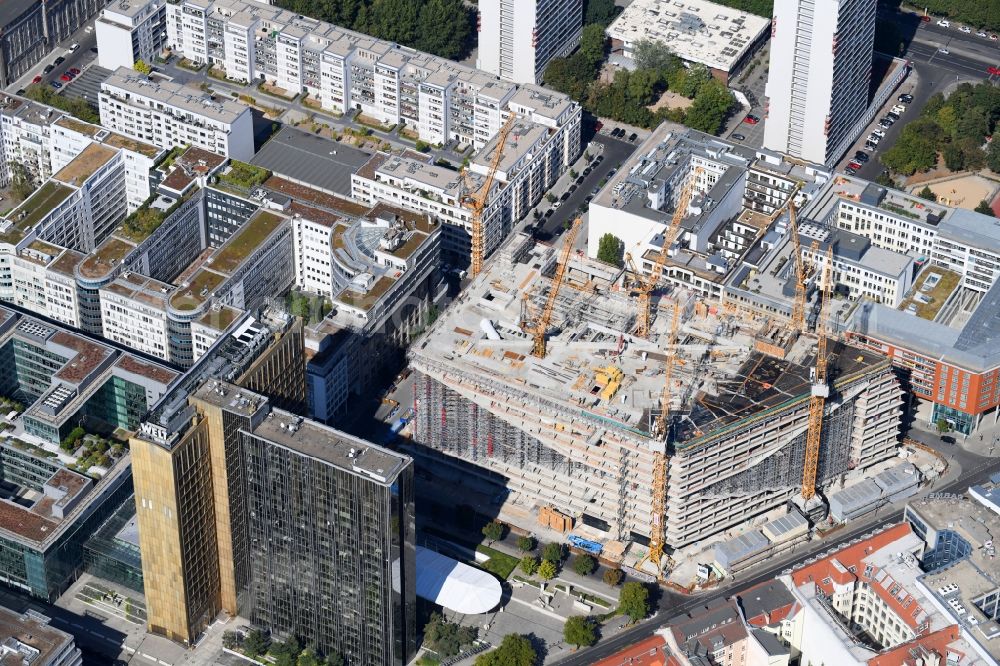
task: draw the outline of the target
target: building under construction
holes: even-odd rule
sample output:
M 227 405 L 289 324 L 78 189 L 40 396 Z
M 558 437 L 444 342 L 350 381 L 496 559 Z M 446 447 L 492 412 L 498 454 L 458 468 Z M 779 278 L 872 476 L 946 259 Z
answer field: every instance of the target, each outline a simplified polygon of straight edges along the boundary
M 565 519 L 560 529 L 578 525 L 588 537 L 646 543 L 656 523 L 652 515 L 655 453 L 664 450 L 664 438 L 652 436 L 664 394 L 670 397 L 665 543 L 677 549 L 782 505 L 799 494 L 805 465 L 811 377 L 816 351 L 815 339 L 716 311 L 681 289 L 655 295 L 647 339 L 636 337 L 637 303 L 622 270 L 570 253 L 555 300 L 548 299 L 560 259 L 555 250 L 520 236 L 509 243 L 411 350 L 411 364 L 417 373 L 412 454 L 435 461 L 427 470 L 443 464 L 506 486 L 510 492 L 499 512 L 502 519 L 529 529 L 555 515 Z M 894 455 L 899 435 L 902 393 L 887 359 L 830 341 L 828 348 L 829 398 L 826 405 L 817 475 L 819 491 L 851 469 L 868 467 Z M 533 354 L 537 342 L 530 331 L 551 304 L 544 358 Z M 675 353 L 668 391 L 664 392 L 667 353 Z

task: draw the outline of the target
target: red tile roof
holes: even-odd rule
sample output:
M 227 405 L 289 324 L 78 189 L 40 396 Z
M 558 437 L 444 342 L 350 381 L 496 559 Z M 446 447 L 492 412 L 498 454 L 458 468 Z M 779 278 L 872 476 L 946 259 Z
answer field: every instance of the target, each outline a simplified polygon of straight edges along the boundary
M 918 638 L 891 649 L 867 661 L 869 666 L 916 666 L 921 663 L 927 663 L 926 659 L 922 662 L 917 659 L 930 654 L 936 654 L 941 657 L 940 663 L 947 661 L 948 652 L 954 652 L 965 655 L 959 651 L 949 648 L 949 645 L 959 639 L 961 635 L 958 625 L 952 625 L 943 629 Z
M 879 569 L 873 566 L 869 569 L 864 560 L 872 554 L 903 538 L 912 532 L 909 523 L 903 522 L 867 539 L 842 549 L 827 557 L 792 573 L 794 584 L 798 587 L 814 584 L 828 595 L 833 593 L 834 583 L 842 585 L 864 582 L 912 629 L 917 629 L 919 624 L 917 618 L 921 615 L 922 608 L 909 594 L 905 589 L 897 591 L 895 595 L 890 594 L 893 581 L 888 575 L 880 581 L 876 581 Z M 868 576 L 864 575 L 868 569 Z
M 111 351 L 95 343 L 66 331 L 59 331 L 50 338 L 52 342 L 78 352 L 66 365 L 55 374 L 57 378 L 76 384 L 81 382 L 107 359 Z
M 666 644 L 663 638 L 659 636 L 654 636 L 627 648 L 618 653 L 597 662 L 594 666 L 680 666 L 679 662 L 667 654 Z

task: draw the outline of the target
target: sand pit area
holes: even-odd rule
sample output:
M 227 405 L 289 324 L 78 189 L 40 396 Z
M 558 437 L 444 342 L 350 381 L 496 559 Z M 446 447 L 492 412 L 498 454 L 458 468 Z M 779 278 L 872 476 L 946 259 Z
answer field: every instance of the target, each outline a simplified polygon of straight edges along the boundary
M 984 176 L 976 174 L 965 174 L 931 183 L 926 183 L 938 198 L 938 202 L 948 205 L 973 210 L 983 200 L 991 201 L 1000 191 L 1000 183 Z M 923 184 L 911 186 L 910 190 L 914 195 L 923 189 Z

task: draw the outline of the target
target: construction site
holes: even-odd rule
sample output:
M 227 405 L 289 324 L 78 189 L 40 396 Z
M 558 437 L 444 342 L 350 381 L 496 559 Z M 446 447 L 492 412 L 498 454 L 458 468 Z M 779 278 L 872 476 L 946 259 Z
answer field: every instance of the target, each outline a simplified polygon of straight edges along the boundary
M 806 313 L 797 307 L 797 324 L 762 322 L 709 306 L 694 292 L 659 285 L 661 272 L 641 277 L 571 250 L 578 227 L 573 226 L 560 249 L 540 244 L 522 234 L 512 238 L 409 352 L 416 375 L 411 451 L 431 474 L 441 466 L 503 487 L 499 518 L 528 530 L 551 529 L 601 543 L 609 552 L 633 550 L 659 568 L 670 552 L 786 506 L 818 521 L 825 513 L 823 490 L 853 470 L 868 468 L 897 454 L 903 393 L 887 359 L 805 330 Z M 663 244 L 669 248 L 677 229 L 674 223 Z

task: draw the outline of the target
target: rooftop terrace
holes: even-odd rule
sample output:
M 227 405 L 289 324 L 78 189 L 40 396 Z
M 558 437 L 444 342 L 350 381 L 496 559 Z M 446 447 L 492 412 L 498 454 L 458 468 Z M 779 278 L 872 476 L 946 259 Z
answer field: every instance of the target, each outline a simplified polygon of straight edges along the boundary
M 227 274 L 231 274 L 249 257 L 253 254 L 286 218 L 262 209 L 253 215 L 250 219 L 207 263 L 216 271 Z
M 169 305 L 177 311 L 188 311 L 195 310 L 207 301 L 215 290 L 225 282 L 226 277 L 216 272 L 203 268 L 194 275 L 186 288 L 179 288 L 172 294 L 169 300 Z
M 108 275 L 121 264 L 122 260 L 135 250 L 136 246 L 113 235 L 102 243 L 79 264 L 78 271 L 82 277 L 93 280 L 99 279 Z
M 72 195 L 75 190 L 58 182 L 50 180 L 45 183 L 24 202 L 8 214 L 6 228 L 0 235 L 0 242 L 16 244 L 39 222 Z
M 97 143 L 91 143 L 84 150 L 52 177 L 56 180 L 79 188 L 103 166 L 116 157 L 117 151 Z

